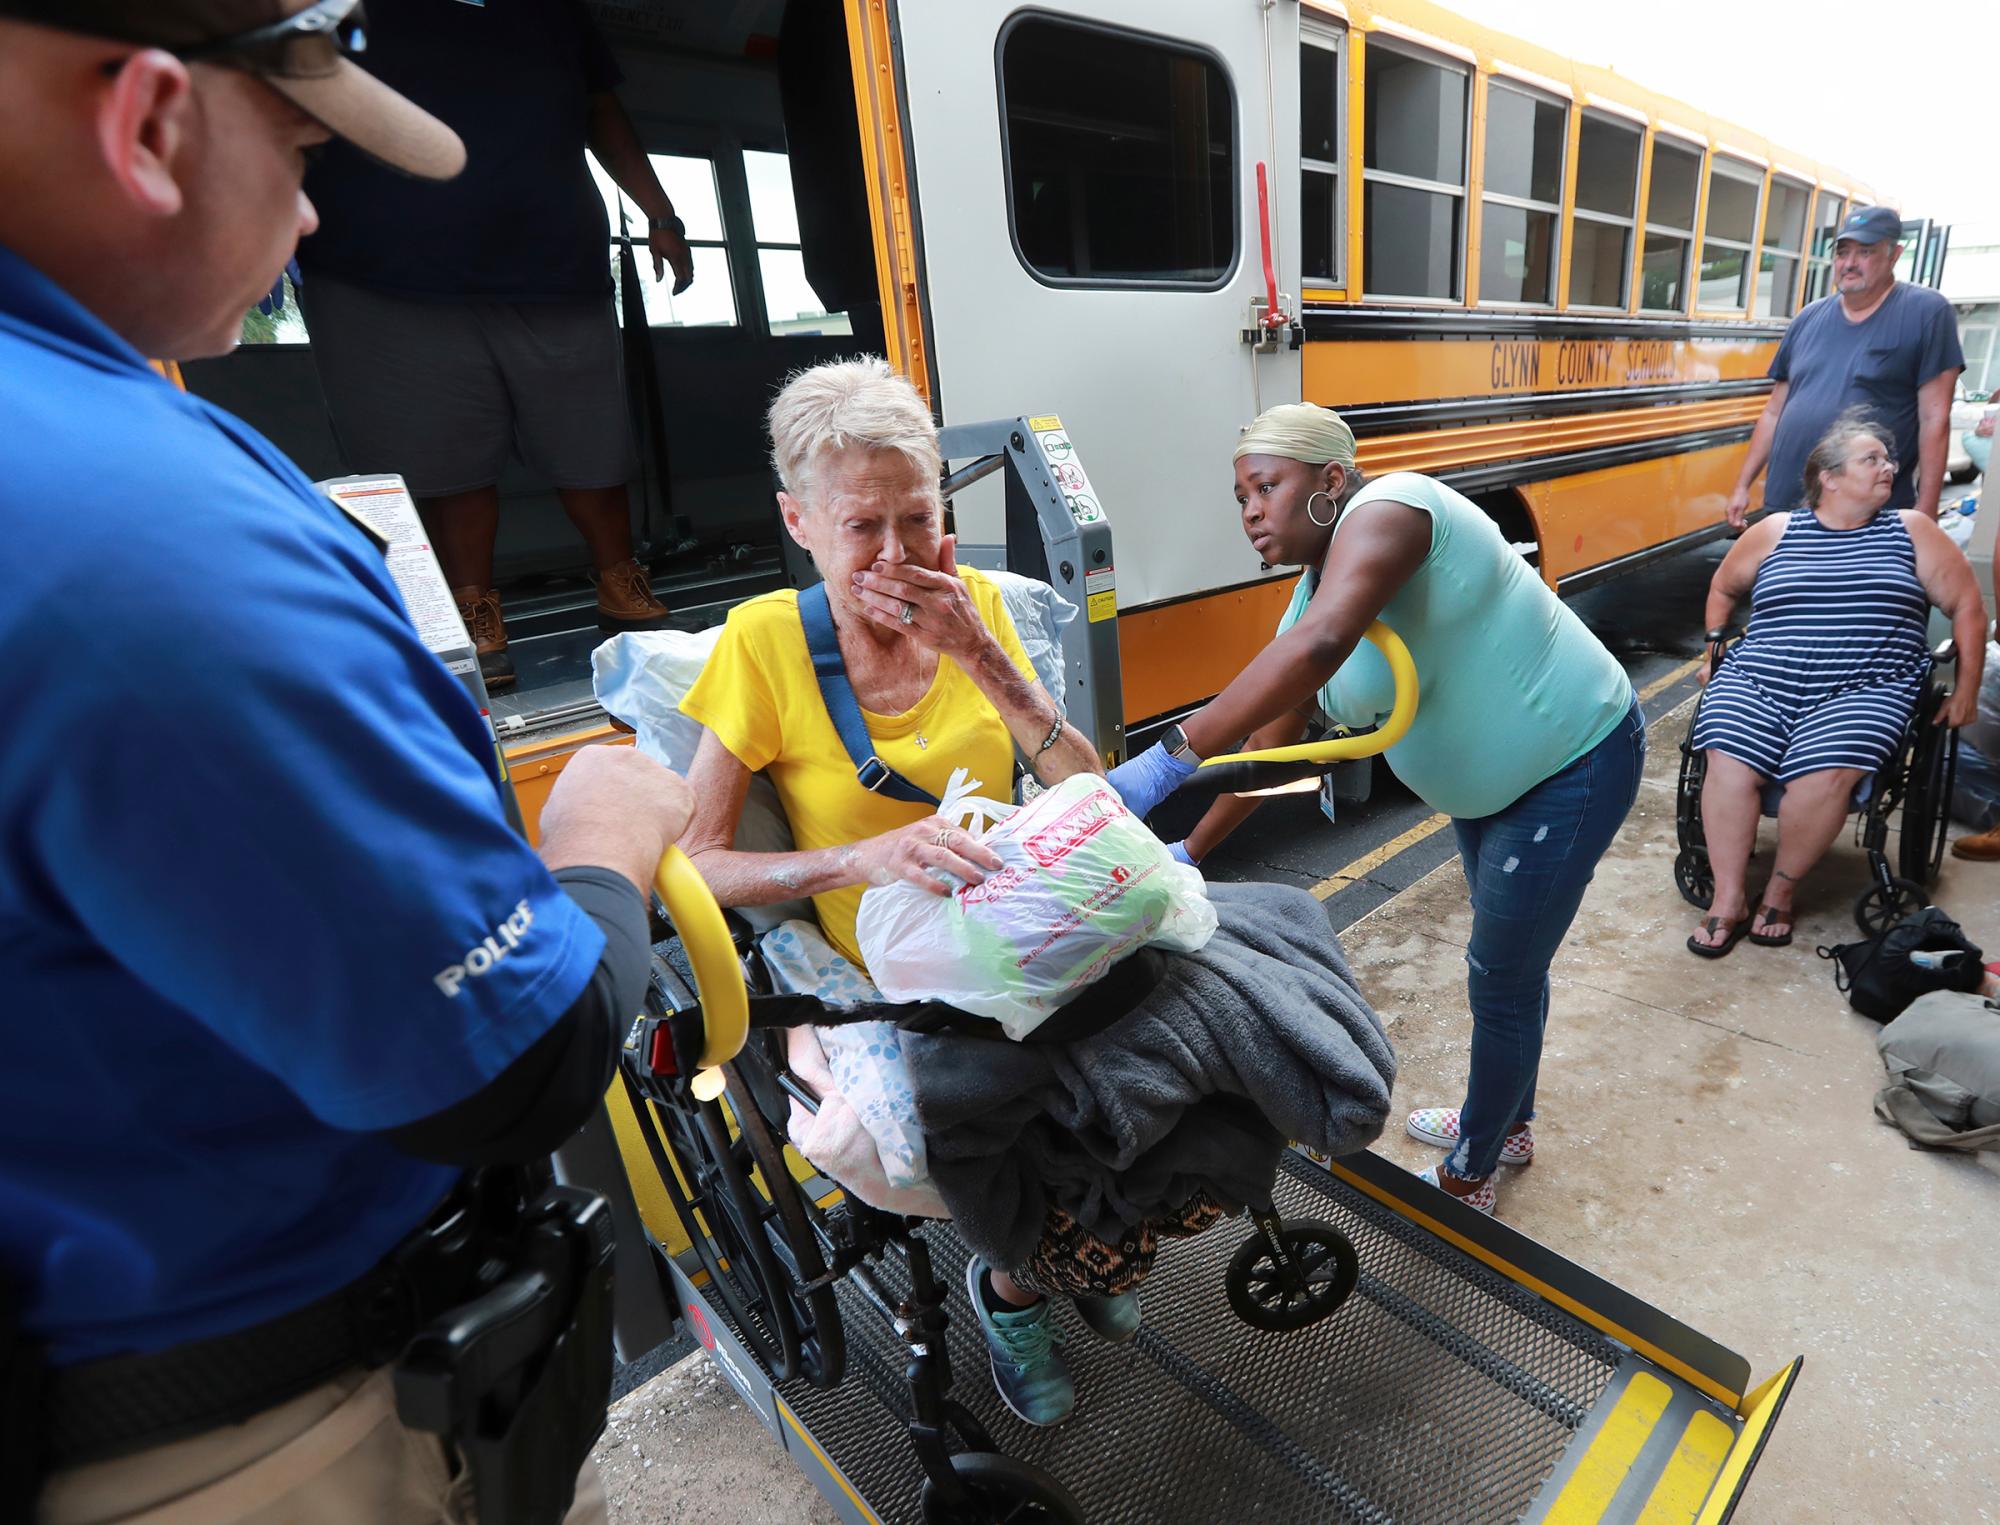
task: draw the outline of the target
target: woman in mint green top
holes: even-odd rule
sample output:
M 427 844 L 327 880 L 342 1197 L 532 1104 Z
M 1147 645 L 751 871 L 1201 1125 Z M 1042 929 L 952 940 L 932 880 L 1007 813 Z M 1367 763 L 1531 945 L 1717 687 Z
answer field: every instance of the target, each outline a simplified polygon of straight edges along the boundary
M 1157 746 L 1109 775 L 1131 808 L 1144 814 L 1189 776 L 1202 756 L 1295 743 L 1318 717 L 1357 727 L 1385 719 L 1394 697 L 1386 662 L 1359 637 L 1378 616 L 1408 644 L 1418 673 L 1418 710 L 1407 735 L 1384 755 L 1395 774 L 1432 807 L 1452 816 L 1475 913 L 1467 958 L 1472 1026 L 1470 1079 L 1462 1108 L 1420 1107 L 1408 1120 L 1411 1135 L 1452 1150 L 1441 1169 L 1425 1176 L 1484 1212 L 1493 1210 L 1496 1166 L 1532 1157 L 1532 1118 L 1552 962 L 1596 867 L 1635 798 L 1645 752 L 1644 723 L 1628 679 L 1610 653 L 1514 552 L 1485 513 L 1446 485 L 1412 472 L 1366 481 L 1355 464 L 1353 435 L 1335 413 L 1306 403 L 1268 409 L 1245 433 L 1235 452 L 1236 495 L 1246 535 L 1267 564 L 1301 566 L 1301 582 L 1272 642 L 1218 697 Z M 1196 862 L 1254 809 L 1256 801 L 1222 798 L 1176 850 Z

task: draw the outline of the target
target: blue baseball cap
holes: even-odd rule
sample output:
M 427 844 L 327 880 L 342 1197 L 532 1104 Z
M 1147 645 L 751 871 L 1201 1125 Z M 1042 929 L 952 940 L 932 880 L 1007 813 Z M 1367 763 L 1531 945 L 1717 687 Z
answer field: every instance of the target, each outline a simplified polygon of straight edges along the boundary
M 1902 234 L 1902 218 L 1896 210 L 1882 206 L 1867 206 L 1853 209 L 1840 226 L 1835 236 L 1835 243 L 1846 240 L 1869 245 L 1885 242 L 1899 242 Z

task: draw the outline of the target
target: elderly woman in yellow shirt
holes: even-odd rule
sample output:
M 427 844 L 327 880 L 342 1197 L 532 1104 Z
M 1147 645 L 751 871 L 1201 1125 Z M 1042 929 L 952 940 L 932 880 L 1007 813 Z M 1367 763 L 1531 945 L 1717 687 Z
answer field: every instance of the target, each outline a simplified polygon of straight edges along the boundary
M 994 795 L 1008 794 L 1017 746 L 1045 784 L 1102 766 L 1090 742 L 1068 723 L 1037 680 L 994 582 L 956 564 L 952 537 L 944 534 L 940 458 L 932 415 L 911 386 L 878 359 L 823 364 L 794 376 L 775 400 L 769 420 L 783 522 L 823 577 L 841 657 L 877 758 L 921 789 L 942 796 L 953 768 L 963 766 Z M 975 840 L 928 810 L 864 788 L 820 695 L 795 593 L 785 589 L 739 604 L 682 710 L 707 728 L 687 776 L 697 805 L 682 843 L 722 905 L 772 904 L 810 894 L 828 943 L 860 968 L 854 925 L 863 889 L 904 879 L 943 896 L 942 874 L 977 883 L 1001 862 Z M 1074 1405 L 1073 1385 L 1053 1345 L 1048 1301 L 974 1261 L 972 1291 L 1002 1395 L 1022 1418 L 1055 1423 Z M 792 827 L 797 851 L 738 852 L 731 847 L 753 771 L 769 775 Z M 1136 1297 L 1077 1299 L 1086 1322 L 1113 1339 L 1137 1332 Z

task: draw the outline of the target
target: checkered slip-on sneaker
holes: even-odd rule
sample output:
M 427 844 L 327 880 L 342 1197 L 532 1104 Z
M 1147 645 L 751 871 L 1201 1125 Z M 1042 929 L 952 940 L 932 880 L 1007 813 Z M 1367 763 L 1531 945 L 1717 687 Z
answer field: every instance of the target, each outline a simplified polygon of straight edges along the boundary
M 1460 1108 L 1427 1107 L 1414 1110 L 1407 1119 L 1406 1130 L 1412 1138 L 1445 1149 L 1455 1148 L 1460 1138 Z M 1502 1164 L 1525 1165 L 1533 1161 L 1534 1143 L 1531 1127 L 1510 1132 L 1503 1144 L 1499 1157 Z
M 1497 1194 L 1493 1177 L 1487 1177 L 1471 1195 L 1460 1196 L 1455 1193 L 1448 1193 L 1461 1203 L 1489 1216 L 1494 1214 Z M 1438 1178 L 1438 1167 L 1429 1167 L 1420 1173 L 1417 1179 L 1443 1190 Z

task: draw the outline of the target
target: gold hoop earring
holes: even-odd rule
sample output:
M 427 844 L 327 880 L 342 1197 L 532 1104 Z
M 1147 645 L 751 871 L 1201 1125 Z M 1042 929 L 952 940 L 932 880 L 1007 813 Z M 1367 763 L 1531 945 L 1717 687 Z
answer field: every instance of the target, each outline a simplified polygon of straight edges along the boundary
M 1330 503 L 1334 502 L 1329 493 L 1321 489 L 1309 496 L 1305 509 L 1308 518 L 1316 527 L 1331 528 L 1338 519 L 1338 505 L 1334 503 L 1332 516 L 1323 522 L 1312 514 L 1312 502 L 1321 497 L 1328 497 Z

